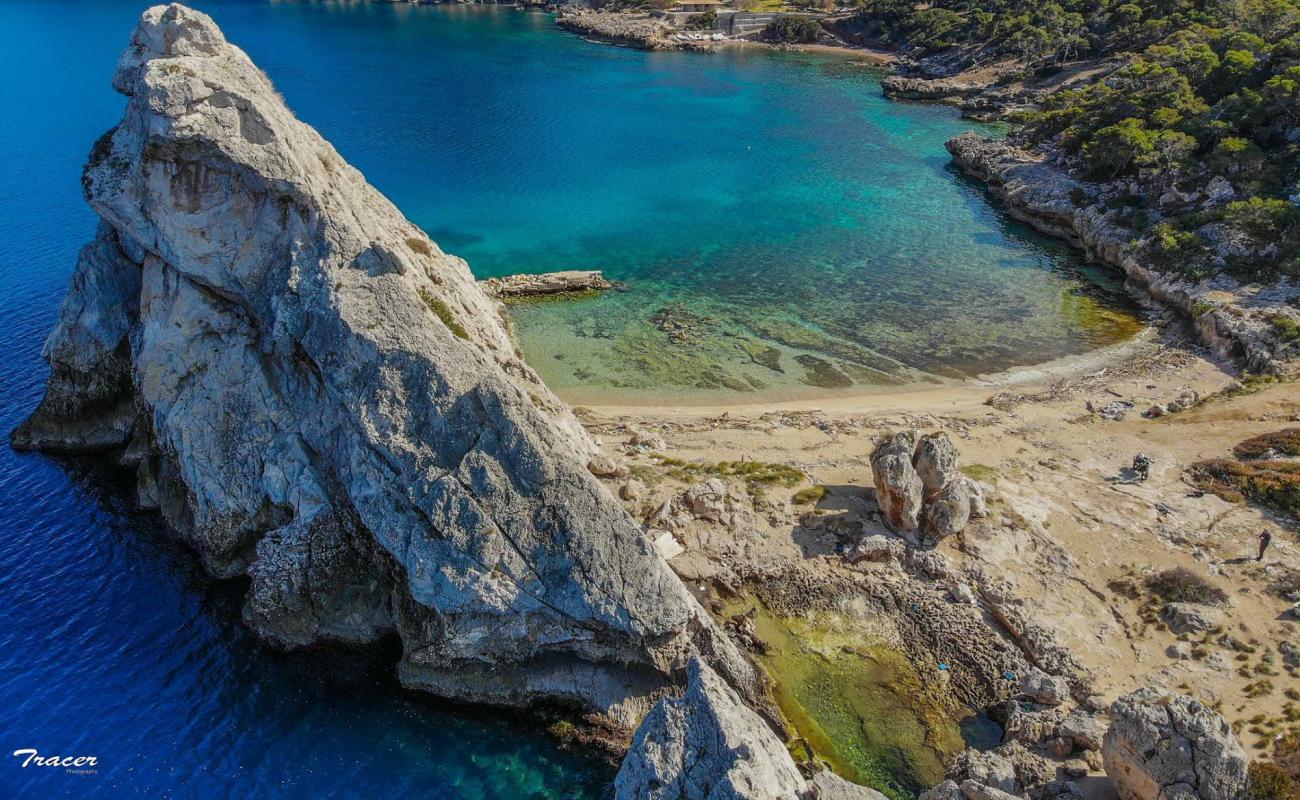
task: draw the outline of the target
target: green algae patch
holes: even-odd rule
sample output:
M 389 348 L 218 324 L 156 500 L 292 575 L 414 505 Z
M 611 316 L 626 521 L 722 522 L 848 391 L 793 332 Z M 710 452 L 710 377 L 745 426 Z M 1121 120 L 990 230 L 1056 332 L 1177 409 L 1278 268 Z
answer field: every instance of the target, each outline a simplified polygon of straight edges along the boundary
M 552 303 L 563 303 L 594 299 L 600 297 L 604 290 L 591 288 L 571 291 L 532 295 L 513 295 L 500 298 L 501 302 L 510 307 L 519 306 L 542 305 Z
M 1127 310 L 1108 305 L 1090 292 L 1067 291 L 1063 293 L 1060 315 L 1065 324 L 1086 336 L 1095 338 L 1102 342 L 1127 340 L 1141 332 L 1145 326 L 1142 320 Z
M 964 748 L 959 724 L 947 711 L 935 685 L 926 685 L 903 653 L 837 615 L 819 614 L 816 619 L 778 617 L 760 606 L 755 616 L 756 632 L 768 650 L 757 658 L 775 682 L 774 697 L 796 736 L 789 746 L 797 760 L 819 759 L 844 778 L 875 788 L 895 800 L 911 800 L 920 791 L 943 780 L 946 760 Z M 753 602 L 728 611 L 733 614 L 753 606 Z
M 801 470 L 788 465 L 751 460 L 710 463 L 701 461 L 687 461 L 657 453 L 650 453 L 651 457 L 667 470 L 669 476 L 686 484 L 713 477 L 742 479 L 751 487 L 779 485 L 792 488 L 806 478 Z
M 469 335 L 465 329 L 456 319 L 449 306 L 442 300 L 436 297 L 424 288 L 419 288 L 419 295 L 426 305 L 455 336 L 464 339 L 469 339 Z

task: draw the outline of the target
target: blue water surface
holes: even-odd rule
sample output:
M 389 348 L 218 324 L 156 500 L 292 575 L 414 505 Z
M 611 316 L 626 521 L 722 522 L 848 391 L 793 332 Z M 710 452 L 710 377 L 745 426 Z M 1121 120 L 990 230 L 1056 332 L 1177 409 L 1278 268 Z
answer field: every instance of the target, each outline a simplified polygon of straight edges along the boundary
M 198 0 L 269 75 L 294 108 L 447 250 L 466 257 L 480 276 L 564 268 L 603 268 L 628 287 L 593 302 L 519 307 L 514 314 L 526 354 L 564 395 L 582 391 L 788 393 L 923 374 L 963 374 L 1075 352 L 1125 336 L 1132 318 L 1065 250 L 1006 221 L 948 167 L 941 141 L 968 126 L 947 109 L 882 103 L 873 70 L 841 59 L 764 53 L 652 54 L 592 45 L 554 29 L 549 15 L 512 10 L 379 4 Z M 596 798 L 606 794 L 611 771 L 591 756 L 563 750 L 532 721 L 451 707 L 400 691 L 392 682 L 392 652 L 281 654 L 259 647 L 238 624 L 239 585 L 211 585 L 151 516 L 133 513 L 115 476 L 96 464 L 57 461 L 0 447 L 0 797 L 137 797 Z M 119 118 L 124 101 L 109 89 L 110 73 L 143 4 L 113 0 L 3 0 L 0 8 L 0 430 L 8 431 L 36 406 L 47 371 L 39 356 L 79 248 L 92 234 L 95 220 L 80 198 L 80 168 L 94 140 Z M 97 757 L 94 775 L 23 766 L 11 751 Z M 670 341 L 655 318 L 662 309 L 690 323 L 686 340 Z

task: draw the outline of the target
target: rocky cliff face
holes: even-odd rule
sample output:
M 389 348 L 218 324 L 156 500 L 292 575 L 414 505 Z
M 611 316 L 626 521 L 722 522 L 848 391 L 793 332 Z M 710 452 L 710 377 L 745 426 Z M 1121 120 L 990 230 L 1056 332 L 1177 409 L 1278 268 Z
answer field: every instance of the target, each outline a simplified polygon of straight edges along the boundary
M 992 141 L 969 131 L 945 143 L 956 164 L 965 172 L 988 184 L 990 191 L 1006 202 L 1011 215 L 1046 233 L 1063 238 L 1086 251 L 1089 256 L 1123 270 L 1129 285 L 1192 319 L 1201 338 L 1224 356 L 1240 357 L 1251 371 L 1266 373 L 1286 373 L 1294 369 L 1296 344 L 1272 322 L 1280 316 L 1289 319 L 1294 313 L 1287 303 L 1290 287 L 1284 284 L 1272 289 L 1241 285 L 1226 275 L 1199 283 L 1159 272 L 1129 252 L 1126 246 L 1137 234 L 1117 224 L 1103 203 L 1101 187 L 1070 178 L 1035 154 L 1028 153 L 1002 141 Z
M 498 303 L 483 295 L 463 261 L 445 255 L 311 128 L 295 119 L 264 74 L 203 14 L 173 4 L 145 11 L 112 81 L 129 100 L 121 123 L 97 142 L 84 173 L 84 193 L 103 222 L 81 256 L 56 328 L 45 348 L 53 372 L 41 406 L 12 436 L 17 447 L 65 451 L 119 449 L 123 463 L 136 467 L 141 503 L 157 507 L 215 575 L 251 577 L 244 617 L 259 634 L 288 647 L 325 639 L 366 641 L 395 630 L 405 645 L 399 673 L 407 684 L 465 700 L 522 705 L 541 698 L 566 701 L 631 722 L 700 655 L 752 701 L 762 695 L 759 674 L 719 631 L 656 555 L 636 524 L 585 469 L 592 446 L 575 420 L 519 358 Z

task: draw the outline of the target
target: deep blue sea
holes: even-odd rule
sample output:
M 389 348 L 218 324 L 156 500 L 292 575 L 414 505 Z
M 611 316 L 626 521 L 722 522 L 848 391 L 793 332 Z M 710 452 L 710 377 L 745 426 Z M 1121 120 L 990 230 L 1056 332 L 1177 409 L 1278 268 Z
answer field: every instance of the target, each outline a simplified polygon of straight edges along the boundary
M 447 250 L 466 257 L 481 276 L 565 268 L 602 268 L 626 287 L 595 301 L 516 307 L 517 328 L 529 357 L 561 393 L 791 395 L 933 375 L 956 375 L 1038 361 L 1118 340 L 1135 327 L 1131 311 L 1068 252 L 1006 220 L 948 167 L 941 141 L 968 126 L 949 109 L 883 103 L 872 68 L 837 58 L 770 53 L 653 54 L 593 45 L 554 29 L 548 16 L 505 9 L 374 4 L 199 0 L 271 77 L 292 106 Z M 611 772 L 588 756 L 562 750 L 531 721 L 449 706 L 401 692 L 391 679 L 391 653 L 284 655 L 261 648 L 238 625 L 239 586 L 209 584 L 153 517 L 133 514 L 111 472 L 0 448 L 0 798 L 107 797 L 595 798 L 605 795 Z M 47 372 L 39 356 L 80 245 L 90 237 L 95 221 L 79 195 L 80 166 L 95 139 L 119 118 L 123 101 L 108 88 L 111 71 L 143 4 L 116 0 L 3 0 L 0 4 L 0 400 L 0 430 L 9 431 L 36 405 Z M 26 767 L 10 753 L 27 747 L 46 755 L 96 756 L 95 775 Z M 665 318 L 685 323 L 688 334 L 671 342 L 662 329 Z

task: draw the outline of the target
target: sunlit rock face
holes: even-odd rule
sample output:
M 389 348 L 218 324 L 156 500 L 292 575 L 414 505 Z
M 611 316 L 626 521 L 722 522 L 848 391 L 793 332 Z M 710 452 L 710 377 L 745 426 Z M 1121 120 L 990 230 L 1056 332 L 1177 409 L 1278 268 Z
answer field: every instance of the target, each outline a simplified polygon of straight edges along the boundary
M 174 4 L 146 10 L 117 68 L 112 85 L 129 99 L 123 121 L 95 145 L 83 178 L 86 197 L 103 222 L 82 255 L 45 354 L 53 370 L 43 403 L 13 435 L 15 446 L 66 451 L 113 449 L 137 469 L 141 503 L 157 508 L 215 575 L 252 578 L 243 617 L 260 635 L 288 647 L 322 640 L 367 641 L 395 631 L 404 642 L 400 673 L 406 683 L 459 699 L 514 705 L 542 699 L 568 701 L 630 723 L 682 675 L 689 658 L 700 655 L 749 698 L 761 697 L 761 681 L 750 662 L 725 639 L 652 549 L 639 528 L 586 469 L 593 447 L 575 419 L 519 358 L 498 303 L 483 295 L 463 261 L 444 254 L 309 126 L 296 120 L 263 73 L 202 13 Z

